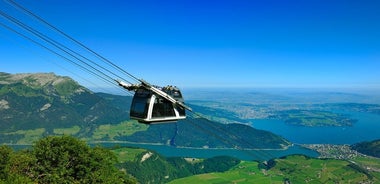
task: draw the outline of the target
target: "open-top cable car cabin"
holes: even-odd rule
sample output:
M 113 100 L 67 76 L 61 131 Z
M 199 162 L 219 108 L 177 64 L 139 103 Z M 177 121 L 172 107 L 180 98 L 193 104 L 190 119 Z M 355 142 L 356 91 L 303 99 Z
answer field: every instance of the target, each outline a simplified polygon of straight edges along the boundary
M 180 119 L 185 119 L 186 117 L 185 113 L 185 109 L 182 108 L 174 104 L 168 100 L 156 94 L 151 91 L 144 88 L 145 87 L 141 87 L 136 90 L 133 98 L 131 106 L 130 114 L 130 118 L 138 120 L 139 122 L 146 123 L 151 124 L 149 123 L 167 122 L 176 121 Z M 181 94 L 180 94 L 179 90 L 175 92 L 178 98 L 182 98 Z
M 139 85 L 129 85 L 119 81 L 119 85 L 129 90 L 134 90 L 135 92 L 132 100 L 130 112 L 130 118 L 138 120 L 140 123 L 151 124 L 170 122 L 175 122 L 181 119 L 185 119 L 186 117 L 185 109 L 191 110 L 190 108 L 184 105 L 184 101 L 182 95 L 180 91 L 177 87 L 169 86 L 161 88 L 156 88 L 145 82 Z

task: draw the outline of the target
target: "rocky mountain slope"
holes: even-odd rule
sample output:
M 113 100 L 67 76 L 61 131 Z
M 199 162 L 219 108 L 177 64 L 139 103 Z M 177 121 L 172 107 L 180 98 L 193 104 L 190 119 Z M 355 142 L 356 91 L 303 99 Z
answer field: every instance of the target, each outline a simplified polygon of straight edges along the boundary
M 0 73 L 0 114 L 0 132 L 7 132 L 25 129 L 45 128 L 48 132 L 55 127 L 70 127 L 74 125 L 90 128 L 97 125 L 107 123 L 116 123 L 129 118 L 127 109 L 121 109 L 116 107 L 110 102 L 80 85 L 69 77 L 65 77 L 57 76 L 52 73 L 24 74 L 14 74 Z

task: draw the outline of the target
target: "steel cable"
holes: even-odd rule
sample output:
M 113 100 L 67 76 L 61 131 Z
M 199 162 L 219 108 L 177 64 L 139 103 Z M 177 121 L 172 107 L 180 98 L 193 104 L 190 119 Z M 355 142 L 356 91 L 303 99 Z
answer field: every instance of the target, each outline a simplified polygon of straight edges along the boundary
M 4 0 L 6 1 L 14 7 L 15 7 L 23 12 L 28 15 L 36 19 L 46 25 L 53 30 L 61 34 L 67 38 L 80 46 L 85 49 L 89 52 L 93 54 L 99 58 L 105 63 L 120 71 L 136 81 L 136 82 L 140 82 L 140 79 L 139 79 L 130 73 L 123 69 L 104 57 L 99 54 L 93 50 L 83 44 L 69 35 L 59 29 L 35 14 L 29 10 L 25 8 L 19 4 L 12 0 Z

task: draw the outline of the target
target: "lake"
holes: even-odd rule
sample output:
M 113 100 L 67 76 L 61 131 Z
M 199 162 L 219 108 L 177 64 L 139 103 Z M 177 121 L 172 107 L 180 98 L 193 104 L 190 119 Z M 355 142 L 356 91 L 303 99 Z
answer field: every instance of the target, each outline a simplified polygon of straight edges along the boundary
M 288 155 L 297 154 L 301 154 L 306 155 L 310 157 L 317 157 L 318 153 L 312 150 L 304 148 L 298 145 L 294 145 L 285 150 L 252 150 L 230 149 L 208 149 L 186 148 L 179 148 L 171 146 L 163 145 L 141 144 L 135 143 L 137 144 L 131 143 L 124 143 L 112 144 L 108 143 L 106 144 L 102 144 L 103 146 L 110 147 L 117 145 L 119 146 L 123 146 L 138 147 L 156 151 L 164 156 L 169 157 L 178 157 L 201 158 L 210 158 L 216 156 L 230 156 L 244 160 L 268 160 L 272 158 L 276 158 Z
M 251 120 L 251 123 L 254 128 L 270 131 L 283 137 L 294 143 L 303 144 L 352 144 L 364 141 L 369 141 L 377 139 L 380 139 L 380 115 L 367 113 L 357 112 L 342 112 L 348 114 L 353 118 L 359 120 L 351 127 L 308 127 L 288 125 L 280 120 L 267 119 Z

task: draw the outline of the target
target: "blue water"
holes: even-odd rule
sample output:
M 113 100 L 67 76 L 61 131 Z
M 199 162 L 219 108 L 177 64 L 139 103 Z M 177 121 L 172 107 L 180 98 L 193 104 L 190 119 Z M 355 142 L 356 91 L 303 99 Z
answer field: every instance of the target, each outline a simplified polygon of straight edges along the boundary
M 244 160 L 268 160 L 272 158 L 276 158 L 288 155 L 297 154 L 301 154 L 306 155 L 310 157 L 317 157 L 318 153 L 314 151 L 295 145 L 292 146 L 285 150 L 252 150 L 230 149 L 206 149 L 184 148 L 178 148 L 170 146 L 162 145 L 139 144 L 123 143 L 117 145 L 122 146 L 127 146 L 138 147 L 153 150 L 167 157 L 178 157 L 201 158 L 208 158 L 216 156 L 230 156 Z M 101 144 L 107 146 L 113 146 L 116 144 Z
M 346 113 L 344 114 L 349 114 L 353 118 L 359 120 L 351 127 L 307 127 L 287 125 L 283 121 L 279 120 L 266 119 L 256 120 L 251 120 L 253 127 L 259 129 L 270 131 L 283 137 L 294 143 L 305 144 L 352 144 L 364 141 L 369 141 L 377 139 L 380 139 L 380 115 L 372 114 L 368 113 L 352 112 Z

